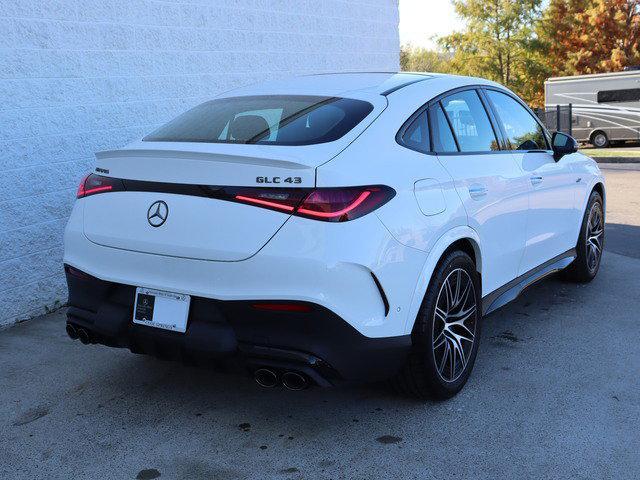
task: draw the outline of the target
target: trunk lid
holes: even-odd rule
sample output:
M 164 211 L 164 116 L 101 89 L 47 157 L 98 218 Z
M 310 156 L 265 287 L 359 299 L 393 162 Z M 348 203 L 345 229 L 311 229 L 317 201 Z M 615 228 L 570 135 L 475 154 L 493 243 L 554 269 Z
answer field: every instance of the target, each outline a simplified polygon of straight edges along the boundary
M 314 157 L 313 152 L 307 152 L 305 163 L 281 152 L 272 157 L 251 147 L 252 155 L 240 155 L 237 146 L 232 153 L 229 145 L 216 145 L 217 149 L 210 148 L 195 152 L 175 149 L 131 149 L 99 153 L 96 173 L 117 178 L 158 183 L 157 191 L 119 191 L 84 197 L 84 233 L 90 241 L 104 246 L 155 254 L 216 261 L 238 261 L 246 259 L 259 251 L 286 221 L 290 214 L 222 200 L 163 191 L 161 184 L 224 186 L 244 186 L 313 187 L 315 183 L 315 165 L 309 159 Z M 166 217 L 161 225 L 156 226 L 147 218 L 157 212 L 158 202 L 162 202 L 160 216 Z

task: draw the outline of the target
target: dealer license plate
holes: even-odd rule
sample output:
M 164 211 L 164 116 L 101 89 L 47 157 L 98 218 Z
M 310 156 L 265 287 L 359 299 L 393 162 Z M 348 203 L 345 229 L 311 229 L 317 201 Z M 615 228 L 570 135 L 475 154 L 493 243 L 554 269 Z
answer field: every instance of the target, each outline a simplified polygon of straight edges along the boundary
M 136 290 L 133 322 L 135 323 L 182 333 L 186 331 L 190 302 L 190 296 L 188 295 L 139 287 Z

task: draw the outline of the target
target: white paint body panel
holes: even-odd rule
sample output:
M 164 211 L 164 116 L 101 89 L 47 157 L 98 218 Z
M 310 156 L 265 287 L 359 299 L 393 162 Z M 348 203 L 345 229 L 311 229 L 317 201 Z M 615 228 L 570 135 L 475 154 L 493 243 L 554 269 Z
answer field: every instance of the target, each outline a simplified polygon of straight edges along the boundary
M 501 153 L 454 155 L 439 155 L 439 160 L 454 179 L 456 189 L 468 216 L 468 225 L 478 233 L 483 250 L 483 272 L 482 293 L 485 295 L 514 279 L 518 274 L 518 270 L 525 243 L 525 231 L 528 212 L 529 192 L 528 181 L 510 154 Z
M 554 257 L 574 247 L 576 243 L 575 225 L 581 222 L 582 215 L 576 204 L 576 180 L 582 175 L 571 168 L 571 159 L 568 155 L 556 162 L 550 152 L 534 152 L 528 153 L 514 152 L 513 156 L 521 167 L 529 184 L 529 210 L 526 226 L 526 243 L 518 274 L 521 275 Z
M 173 194 L 148 192 L 115 192 L 108 195 L 94 195 L 84 199 L 84 232 L 87 239 L 99 245 L 127 250 L 186 258 L 227 261 L 243 260 L 255 254 L 278 230 L 290 216 L 276 211 L 260 209 L 246 205 L 207 198 Z M 148 207 L 158 200 L 164 201 L 169 207 L 169 213 L 164 224 L 156 229 L 146 221 Z
M 388 185 L 396 191 L 395 197 L 376 211 L 350 222 L 326 223 L 245 205 L 199 197 L 142 192 L 100 194 L 77 201 L 65 232 L 64 263 L 107 281 L 221 300 L 294 300 L 314 302 L 333 311 L 365 336 L 377 338 L 410 334 L 435 266 L 453 242 L 464 239 L 472 244 L 485 295 L 511 281 L 522 272 L 574 246 L 589 192 L 603 180 L 595 162 L 577 153 L 556 164 L 545 158 L 507 152 L 477 155 L 433 155 L 411 150 L 398 144 L 395 135 L 410 115 L 431 99 L 451 89 L 468 85 L 497 85 L 481 79 L 434 75 L 383 96 L 382 92 L 396 81 L 390 73 L 306 77 L 241 89 L 224 95 L 249 95 L 275 93 L 337 95 L 363 99 L 374 103 L 374 110 L 360 125 L 336 142 L 306 147 L 286 147 L 243 145 L 177 144 L 137 142 L 122 151 L 98 154 L 97 166 L 120 178 L 203 185 L 255 186 L 255 177 L 294 174 L 303 178 L 303 187 L 335 187 L 365 185 Z M 166 224 L 155 229 L 146 222 L 147 209 L 155 200 L 164 200 L 171 210 Z M 371 273 L 376 275 L 390 303 L 388 315 Z M 546 181 L 537 189 L 529 182 L 533 173 L 544 176 Z M 473 199 L 469 189 L 480 185 L 487 193 Z
M 426 216 L 431 216 L 443 213 L 446 209 L 446 202 L 443 191 L 441 186 L 441 182 L 436 179 L 420 179 L 414 185 L 414 191 L 418 205 L 422 213 Z

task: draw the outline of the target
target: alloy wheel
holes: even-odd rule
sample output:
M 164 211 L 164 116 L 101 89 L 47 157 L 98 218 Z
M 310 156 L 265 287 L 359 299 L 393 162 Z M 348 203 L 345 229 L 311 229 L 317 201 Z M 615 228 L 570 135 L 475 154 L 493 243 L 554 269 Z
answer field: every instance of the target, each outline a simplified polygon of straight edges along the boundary
M 432 342 L 435 365 L 439 375 L 445 382 L 453 382 L 459 378 L 465 370 L 469 361 L 473 350 L 476 332 L 477 314 L 475 286 L 469 274 L 464 269 L 458 268 L 448 274 L 439 291 L 433 317 L 433 335 Z
M 604 224 L 602 210 L 599 203 L 594 203 L 589 214 L 586 232 L 586 249 L 587 265 L 590 271 L 594 272 L 598 267 L 602 253 L 604 233 Z

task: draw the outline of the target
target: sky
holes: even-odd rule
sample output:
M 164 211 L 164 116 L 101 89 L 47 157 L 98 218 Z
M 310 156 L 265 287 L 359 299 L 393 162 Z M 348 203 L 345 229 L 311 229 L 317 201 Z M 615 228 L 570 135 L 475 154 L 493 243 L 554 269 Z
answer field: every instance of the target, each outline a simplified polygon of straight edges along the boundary
M 400 22 L 400 40 L 402 45 L 408 44 L 432 49 L 435 45 L 433 37 L 448 34 L 455 30 L 461 30 L 463 25 L 461 21 L 456 15 L 450 0 L 399 0 Z

